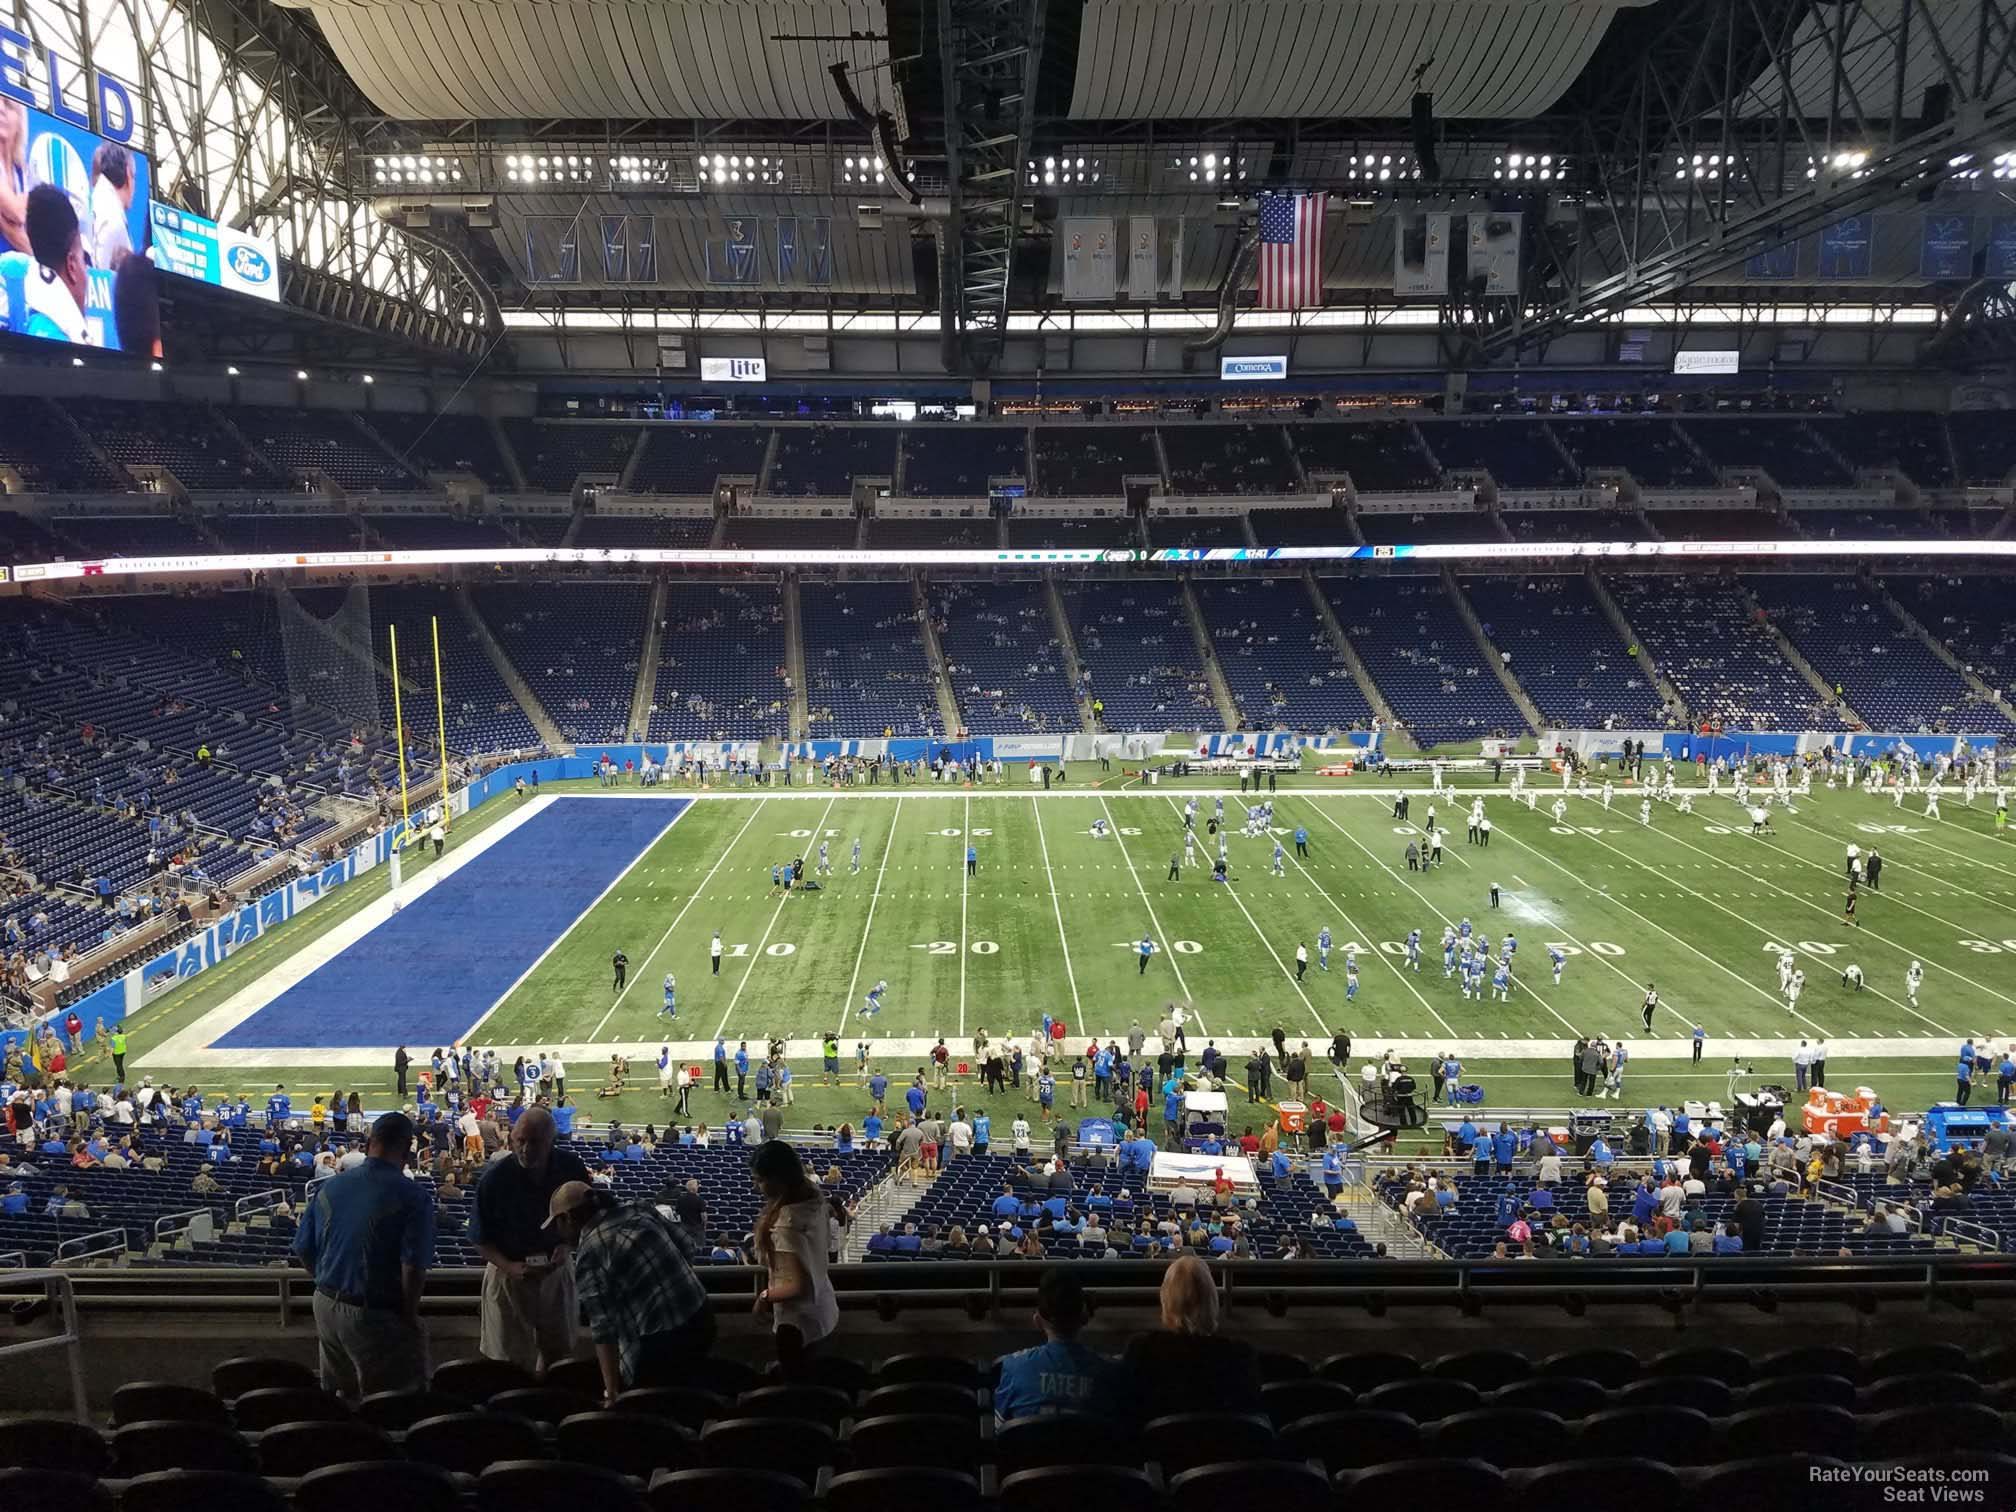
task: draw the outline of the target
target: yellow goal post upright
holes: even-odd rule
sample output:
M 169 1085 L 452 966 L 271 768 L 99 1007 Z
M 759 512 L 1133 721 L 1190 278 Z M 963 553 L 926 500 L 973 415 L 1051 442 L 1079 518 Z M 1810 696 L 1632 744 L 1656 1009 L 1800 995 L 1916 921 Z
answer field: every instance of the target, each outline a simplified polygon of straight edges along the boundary
M 445 835 L 451 824 L 449 796 L 450 769 L 446 738 L 444 681 L 440 650 L 438 616 L 430 616 L 436 689 L 438 754 L 437 796 L 441 824 Z

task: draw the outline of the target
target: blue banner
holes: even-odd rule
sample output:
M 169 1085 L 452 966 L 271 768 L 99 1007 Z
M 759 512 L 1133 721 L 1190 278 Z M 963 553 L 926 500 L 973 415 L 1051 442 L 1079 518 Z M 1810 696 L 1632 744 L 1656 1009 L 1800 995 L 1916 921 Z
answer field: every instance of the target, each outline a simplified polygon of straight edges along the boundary
M 1927 213 L 1923 218 L 1921 247 L 1920 276 L 1929 279 L 1965 279 L 1971 275 L 1973 218 L 1971 214 Z
M 1874 217 L 1867 215 L 1852 215 L 1822 228 L 1819 236 L 1818 277 L 1822 279 L 1867 279 L 1872 274 Z
M 1996 217 L 1991 223 L 1986 256 L 1985 276 L 1996 278 L 2016 278 L 2016 217 Z
M 1799 266 L 1799 245 L 1796 241 L 1784 244 L 1748 258 L 1745 265 L 1746 276 L 1751 279 L 1785 281 L 1797 278 Z
M 154 261 L 165 270 L 213 286 L 275 302 L 281 299 L 277 245 L 272 240 L 229 228 L 172 204 L 157 202 L 150 207 Z

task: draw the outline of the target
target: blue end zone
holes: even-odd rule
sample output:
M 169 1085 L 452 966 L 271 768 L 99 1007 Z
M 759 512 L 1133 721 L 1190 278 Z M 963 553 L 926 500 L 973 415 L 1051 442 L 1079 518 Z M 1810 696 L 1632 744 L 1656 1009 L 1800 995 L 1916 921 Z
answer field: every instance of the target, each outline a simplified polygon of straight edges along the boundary
M 444 1046 L 463 1035 L 689 804 L 691 800 L 560 798 L 216 1041 L 219 1049 L 360 1048 L 391 1045 Z

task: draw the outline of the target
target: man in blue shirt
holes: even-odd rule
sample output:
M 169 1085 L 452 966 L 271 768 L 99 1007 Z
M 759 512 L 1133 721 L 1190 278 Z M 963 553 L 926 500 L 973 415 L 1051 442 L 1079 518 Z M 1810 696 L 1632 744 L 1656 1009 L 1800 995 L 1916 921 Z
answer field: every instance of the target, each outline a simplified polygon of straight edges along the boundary
M 748 1095 L 747 1086 L 747 1079 L 749 1068 L 749 1058 L 746 1040 L 739 1043 L 733 1057 L 736 1080 L 736 1100 L 746 1100 Z
M 267 1105 L 267 1123 L 269 1128 L 276 1127 L 286 1122 L 291 1116 L 291 1100 L 285 1090 L 284 1085 L 276 1085 L 275 1092 L 269 1097 Z
M 914 1082 L 906 1091 L 905 1100 L 913 1120 L 921 1119 L 926 1108 L 927 1096 L 921 1082 Z
M 1038 1346 L 1002 1357 L 993 1399 L 997 1426 L 1017 1419 L 1069 1411 L 1090 1413 L 1115 1422 L 1128 1410 L 1119 1365 L 1080 1343 L 1078 1337 L 1089 1316 L 1082 1284 L 1065 1269 L 1048 1271 L 1039 1283 L 1035 1319 L 1047 1342 Z
M 385 1113 L 372 1126 L 363 1164 L 320 1183 L 302 1212 L 292 1249 L 316 1281 L 313 1311 L 317 1329 L 322 1386 L 351 1400 L 376 1392 L 419 1388 L 425 1381 L 427 1348 L 417 1311 L 428 1268 L 434 1261 L 435 1219 L 431 1190 L 406 1177 L 404 1167 L 414 1141 L 414 1125 L 403 1113 Z
M 977 1111 L 972 1121 L 973 1137 L 973 1154 L 980 1156 L 988 1154 L 991 1143 L 991 1118 L 983 1109 Z
M 874 1110 L 878 1114 L 884 1112 L 889 1082 L 887 1076 L 878 1070 L 869 1078 L 868 1085 Z
M 991 1213 L 998 1217 L 1013 1218 L 1019 1216 L 1021 1209 L 1020 1199 L 1015 1195 L 1011 1185 L 1004 1183 L 1000 1194 L 994 1200 L 990 1208 Z

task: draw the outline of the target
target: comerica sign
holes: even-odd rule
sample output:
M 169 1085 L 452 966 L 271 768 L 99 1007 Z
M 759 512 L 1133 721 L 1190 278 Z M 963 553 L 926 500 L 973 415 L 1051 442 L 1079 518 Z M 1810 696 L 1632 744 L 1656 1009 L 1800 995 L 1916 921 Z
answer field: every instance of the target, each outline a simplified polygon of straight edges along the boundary
M 1288 357 L 1284 354 L 1256 356 L 1221 356 L 1221 381 L 1265 381 L 1285 379 L 1288 375 Z

